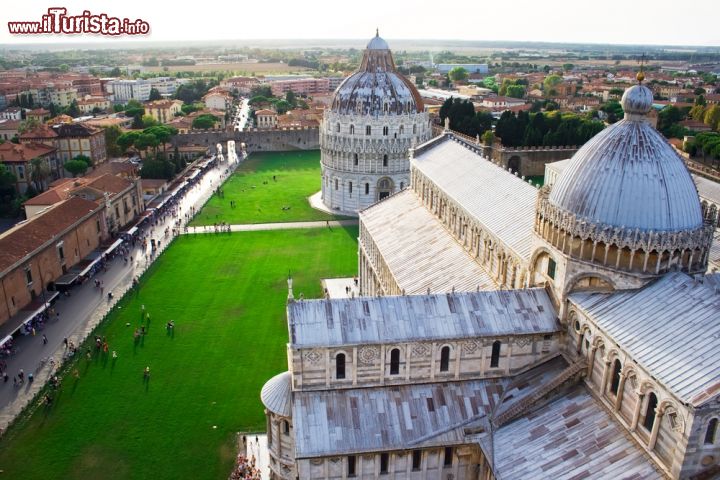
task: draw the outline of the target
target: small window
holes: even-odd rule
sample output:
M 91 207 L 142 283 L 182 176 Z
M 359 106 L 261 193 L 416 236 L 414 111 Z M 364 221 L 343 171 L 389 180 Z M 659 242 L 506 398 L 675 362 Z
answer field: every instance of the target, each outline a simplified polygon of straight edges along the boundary
M 18 166 L 18 176 L 21 180 L 25 178 L 24 171 L 24 167 L 22 166 Z
M 421 466 L 422 455 L 422 451 L 420 450 L 413 450 L 412 457 L 412 470 L 420 470 Z
M 96 224 L 97 232 L 99 233 L 101 230 L 100 221 L 98 220 L 96 220 Z
M 400 353 L 399 349 L 396 348 L 391 350 L 390 361 L 390 374 L 395 375 L 399 374 Z
M 58 246 L 58 254 L 61 261 L 64 261 L 65 257 L 64 253 L 64 249 L 63 246 Z
M 352 455 L 354 456 L 348 456 L 347 458 L 348 472 L 348 476 L 353 478 L 356 474 L 356 456 Z
M 365 195 L 368 195 L 369 193 L 369 183 L 366 183 L 365 186 Z
M 289 421 L 285 420 L 283 422 L 283 432 L 285 435 L 289 435 L 290 431 Z
M 349 194 L 352 195 L 353 187 L 353 186 L 352 182 L 349 182 Z
M 444 452 L 444 460 L 443 465 L 446 467 L 452 466 L 453 460 L 453 447 L 445 447 Z
M 386 126 L 384 126 L 383 129 L 383 136 L 388 136 L 389 132 L 389 128 Z
M 12 295 L 11 300 L 13 307 L 17 306 L 16 305 L 16 304 L 14 296 L 13 297 Z
M 447 372 L 449 369 L 450 352 L 450 348 L 449 346 L 445 346 L 441 348 L 440 370 L 442 372 Z
M 404 127 L 402 124 L 399 128 L 399 132 L 401 135 L 404 134 Z
M 27 285 L 33 284 L 32 283 L 33 281 L 31 269 L 29 266 L 25 268 L 26 280 Z
M 359 163 L 359 158 L 357 153 L 356 152 L 353 156 L 354 166 L 357 166 Z
M 649 431 L 652 431 L 656 415 L 656 409 L 658 404 L 658 400 L 655 394 L 652 391 L 649 395 L 648 400 L 645 416 L 643 423 L 644 428 Z
M 417 132 L 417 129 L 415 124 L 413 124 L 413 134 L 414 136 Z
M 704 443 L 707 444 L 714 444 L 715 440 L 718 423 L 718 418 L 713 418 L 709 423 L 705 434 Z
M 388 472 L 389 454 L 387 453 L 382 453 L 380 456 L 380 474 L 387 474 Z
M 610 389 L 613 394 L 616 395 L 618 394 L 619 385 L 620 381 L 620 376 L 622 368 L 620 361 L 616 358 L 613 364 L 613 370 Z
M 339 182 L 338 179 L 335 179 L 335 190 L 338 190 L 339 186 Z
M 346 358 L 344 353 L 339 353 L 336 357 L 336 379 L 345 379 L 345 362 Z
M 501 349 L 501 342 L 499 341 L 495 341 L 492 345 L 492 349 L 490 367 L 493 368 L 497 368 L 499 365 L 499 361 Z
M 551 279 L 555 279 L 556 263 L 552 258 L 549 258 L 548 263 L 547 270 L 547 274 Z
M 351 125 L 349 130 L 351 135 L 354 134 L 354 125 Z
M 388 156 L 389 155 L 385 154 L 383 156 L 383 166 L 386 167 L 388 166 Z
M 579 321 L 577 319 L 574 323 L 574 327 L 577 333 L 578 332 L 579 334 L 581 326 Z
M 404 182 L 400 182 L 400 190 L 403 190 L 404 188 Z
M 366 134 L 367 136 L 371 135 L 371 126 L 367 125 L 369 126 L 366 126 Z
M 340 133 L 339 132 L 341 131 L 341 127 L 339 123 L 336 126 L 336 132 Z

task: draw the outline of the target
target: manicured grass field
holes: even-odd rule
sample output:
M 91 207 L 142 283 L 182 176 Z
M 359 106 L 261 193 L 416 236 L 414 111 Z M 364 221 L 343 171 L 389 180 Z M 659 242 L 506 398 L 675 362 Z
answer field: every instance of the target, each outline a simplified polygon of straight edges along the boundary
M 264 414 L 258 393 L 266 380 L 287 368 L 285 345 L 288 339 L 285 311 L 288 271 L 292 272 L 296 297 L 302 291 L 307 299 L 321 296 L 320 277 L 351 276 L 356 270 L 356 227 L 349 228 L 272 231 L 231 234 L 203 234 L 178 238 L 143 278 L 139 292 L 127 296 L 97 333 L 108 338 L 110 354 L 94 353 L 91 361 L 85 359 L 84 351 L 76 365 L 80 376 L 76 381 L 71 366 L 51 409 L 39 406 L 33 415 L 14 424 L 0 443 L 0 477 L 11 479 L 227 479 L 235 455 L 234 436 L 237 431 L 264 431 Z M 140 324 L 142 304 L 150 315 L 148 334 L 135 344 L 132 333 Z M 176 322 L 174 335 L 170 335 L 165 325 L 170 318 Z M 145 383 L 142 371 L 149 365 L 152 377 Z M 119 357 L 113 361 L 111 351 L 116 350 Z
M 339 218 L 314 209 L 309 204 L 307 198 L 321 189 L 320 151 L 301 151 L 297 152 L 272 152 L 251 154 L 229 179 L 223 184 L 224 198 L 214 195 L 190 225 L 210 225 L 221 222 L 236 224 L 283 222 L 324 220 Z M 238 205 L 234 208 L 229 207 L 232 199 Z

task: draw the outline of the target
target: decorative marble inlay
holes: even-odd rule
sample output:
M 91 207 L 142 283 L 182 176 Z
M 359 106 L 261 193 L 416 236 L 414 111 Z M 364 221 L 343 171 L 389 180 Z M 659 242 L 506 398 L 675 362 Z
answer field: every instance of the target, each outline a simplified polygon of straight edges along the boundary
M 379 348 L 372 346 L 365 346 L 359 349 L 359 358 L 361 363 L 366 364 L 373 364 L 376 359 L 379 358 Z

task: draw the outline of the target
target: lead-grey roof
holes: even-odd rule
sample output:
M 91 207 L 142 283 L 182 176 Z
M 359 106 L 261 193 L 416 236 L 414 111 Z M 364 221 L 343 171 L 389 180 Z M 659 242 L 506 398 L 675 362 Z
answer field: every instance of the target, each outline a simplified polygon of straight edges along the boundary
M 289 303 L 288 316 L 291 346 L 295 348 L 401 342 L 405 341 L 464 338 L 490 336 L 548 333 L 559 331 L 559 326 L 552 302 L 543 288 L 511 290 L 413 296 L 360 297 L 353 299 L 312 300 Z
M 412 166 L 431 179 L 437 186 L 464 209 L 498 239 L 521 258 L 529 260 L 530 256 L 537 195 L 537 189 L 518 177 L 487 160 L 478 153 L 469 148 L 460 140 L 452 140 L 446 137 L 425 145 L 411 161 Z
M 609 293 L 577 293 L 570 295 L 570 301 L 590 317 L 592 321 L 659 382 L 683 401 L 695 405 L 700 405 L 720 392 L 720 296 L 711 286 L 697 281 L 683 273 L 670 273 L 642 289 Z
M 569 480 L 610 479 L 658 479 L 663 477 L 646 457 L 641 449 L 626 436 L 606 412 L 604 408 L 596 402 L 583 386 L 576 386 L 568 393 L 545 406 L 498 429 L 494 436 L 494 472 L 497 480 L 538 479 Z M 490 444 L 485 438 L 482 449 L 488 449 Z
M 302 458 L 449 445 L 465 443 L 464 426 L 484 417 L 497 401 L 501 388 L 501 381 L 489 380 L 470 381 L 322 391 L 294 392 L 293 419 L 296 442 L 296 458 Z
M 286 371 L 273 377 L 265 383 L 261 391 L 261 399 L 266 408 L 277 415 L 288 417 L 291 411 L 291 387 L 292 377 L 290 373 Z
M 647 231 L 679 231 L 700 228 L 703 224 L 698 193 L 687 169 L 680 157 L 660 134 L 641 115 L 641 119 L 627 118 L 607 128 L 588 141 L 572 158 L 569 165 L 561 174 L 551 191 L 549 201 L 557 207 L 570 213 L 583 220 L 598 224 Z
M 376 245 L 400 290 L 408 294 L 426 293 L 429 287 L 431 292 L 449 292 L 454 288 L 458 290 L 469 291 L 479 288 L 484 290 L 497 288 L 496 284 L 483 268 L 471 258 L 467 252 L 429 211 L 422 204 L 412 190 L 405 190 L 361 212 L 360 220 Z

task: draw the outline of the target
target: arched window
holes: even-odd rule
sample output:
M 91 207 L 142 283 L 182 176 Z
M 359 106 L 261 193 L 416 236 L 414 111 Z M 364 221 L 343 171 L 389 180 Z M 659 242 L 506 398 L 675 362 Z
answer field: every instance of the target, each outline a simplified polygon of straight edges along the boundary
M 366 183 L 365 186 L 365 194 L 368 195 L 369 193 L 369 183 Z
M 354 125 L 350 125 L 350 130 L 349 130 L 351 135 L 354 134 Z
M 385 154 L 383 156 L 383 166 L 386 167 L 388 166 L 388 156 L 389 155 Z
M 284 420 L 283 423 L 283 432 L 285 435 L 289 435 L 290 431 L 289 422 L 286 420 Z
M 388 136 L 389 132 L 389 128 L 386 126 L 384 126 L 383 129 L 383 136 Z
M 345 379 L 345 354 L 341 353 L 336 355 L 336 379 Z
M 499 341 L 495 341 L 492 345 L 492 349 L 490 365 L 491 368 L 497 368 L 499 364 L 499 360 L 501 348 L 501 342 Z
M 416 124 L 413 124 L 413 134 L 414 136 L 417 132 Z
M 549 258 L 548 261 L 547 270 L 547 274 L 551 279 L 555 279 L 556 267 L 556 263 L 553 258 Z
M 390 374 L 395 375 L 399 374 L 400 353 L 399 349 L 396 348 L 391 350 L 390 355 Z
M 403 190 L 404 188 L 404 182 L 400 182 L 400 190 Z
M 354 166 L 357 166 L 359 162 L 359 157 L 357 153 L 354 153 L 353 159 L 354 163 Z
M 339 186 L 339 183 L 337 177 L 335 180 L 335 190 L 338 190 Z
M 622 367 L 621 363 L 620 363 L 619 359 L 615 359 L 613 365 L 613 369 L 610 388 L 611 392 L 617 396 L 619 387 L 620 379 L 620 375 Z
M 367 126 L 366 127 L 366 135 L 371 135 L 371 126 L 369 125 Z
M 718 423 L 718 418 L 713 418 L 709 423 L 705 434 L 704 443 L 707 444 L 714 444 L 715 440 Z
M 448 346 L 444 346 L 441 350 L 440 367 L 440 371 L 443 372 L 447 372 L 449 369 L 450 351 L 450 347 Z
M 654 392 L 650 392 L 648 399 L 643 425 L 646 430 L 651 431 L 653 427 L 656 415 L 656 409 L 658 404 L 658 400 Z
M 337 123 L 336 127 L 336 131 L 339 133 L 341 131 L 341 127 L 339 123 Z
M 353 187 L 353 186 L 352 182 L 349 182 L 349 194 L 352 195 Z
M 404 134 L 404 127 L 402 124 L 399 128 L 399 132 L 401 135 Z

